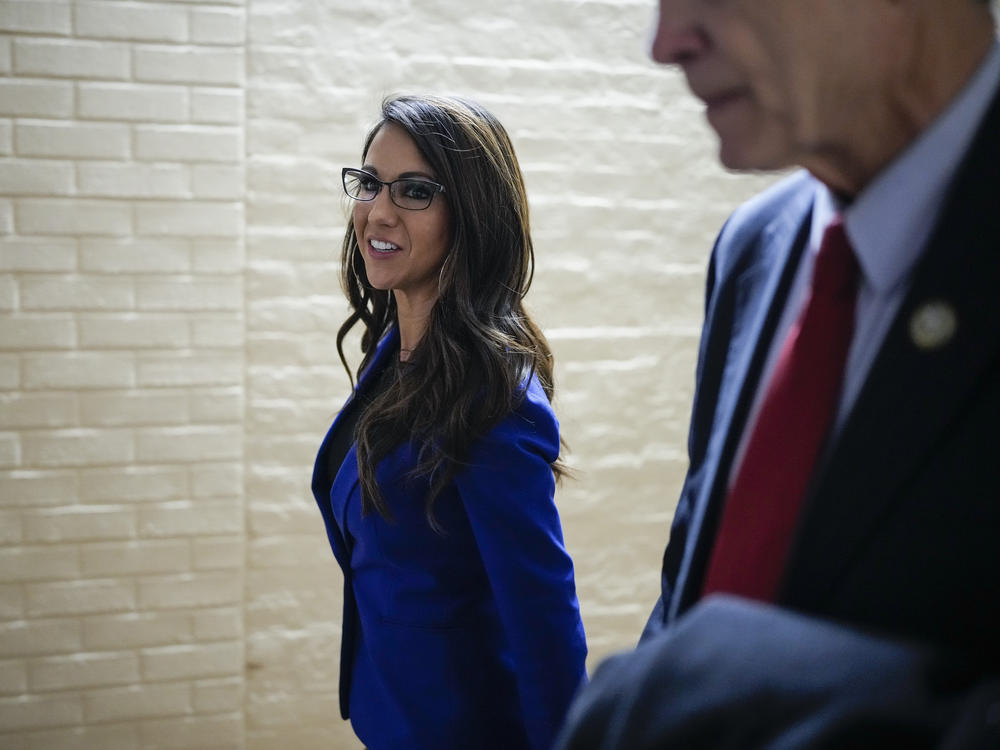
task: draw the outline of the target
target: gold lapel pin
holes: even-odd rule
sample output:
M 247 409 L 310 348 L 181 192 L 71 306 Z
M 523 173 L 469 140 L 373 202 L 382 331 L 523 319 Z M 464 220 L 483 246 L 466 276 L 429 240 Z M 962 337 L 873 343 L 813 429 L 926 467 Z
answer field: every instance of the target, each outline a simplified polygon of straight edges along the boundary
M 942 347 L 952 339 L 957 329 L 958 322 L 955 310 L 951 304 L 942 300 L 933 300 L 921 304 L 912 314 L 909 323 L 909 330 L 912 341 L 921 350 L 932 350 Z

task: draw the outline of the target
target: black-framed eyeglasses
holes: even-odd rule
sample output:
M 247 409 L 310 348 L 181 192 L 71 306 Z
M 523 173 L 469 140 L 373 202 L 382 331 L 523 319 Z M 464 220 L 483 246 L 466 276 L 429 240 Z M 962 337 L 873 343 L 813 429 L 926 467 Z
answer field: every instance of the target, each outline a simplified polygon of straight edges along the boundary
M 344 167 L 342 171 L 343 186 L 348 196 L 355 200 L 364 202 L 374 200 L 384 186 L 388 187 L 391 200 L 398 207 L 410 210 L 422 210 L 428 208 L 436 194 L 445 192 L 444 186 L 432 181 L 420 178 L 402 178 L 388 182 L 380 180 L 374 175 L 364 170 Z

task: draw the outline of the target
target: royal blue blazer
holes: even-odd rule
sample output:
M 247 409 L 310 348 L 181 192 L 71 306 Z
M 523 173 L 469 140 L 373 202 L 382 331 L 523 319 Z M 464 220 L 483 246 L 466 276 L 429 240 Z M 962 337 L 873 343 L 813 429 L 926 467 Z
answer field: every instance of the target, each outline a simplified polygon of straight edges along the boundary
M 362 516 L 356 445 L 352 446 L 335 477 L 330 477 L 325 452 L 338 423 L 332 425 L 316 459 L 312 486 L 334 554 L 344 573 L 344 610 L 340 676 L 340 711 L 370 750 L 547 749 L 551 744 L 575 692 L 585 679 L 585 639 L 576 595 L 572 562 L 566 551 L 554 499 L 552 464 L 559 452 L 558 423 L 542 387 L 532 378 L 517 409 L 471 446 L 465 465 L 436 501 L 435 513 L 444 535 L 429 528 L 424 509 L 425 482 L 407 477 L 418 455 L 414 444 L 402 444 L 380 463 L 375 474 L 393 518 L 388 521 L 375 512 Z M 381 341 L 372 364 L 360 378 L 352 398 L 397 350 L 398 333 L 394 330 Z

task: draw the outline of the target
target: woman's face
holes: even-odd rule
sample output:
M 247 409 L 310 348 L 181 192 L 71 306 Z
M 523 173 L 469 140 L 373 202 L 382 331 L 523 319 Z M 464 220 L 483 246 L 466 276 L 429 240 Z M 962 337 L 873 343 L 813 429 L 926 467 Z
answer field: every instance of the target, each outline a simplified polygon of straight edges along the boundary
M 393 291 L 399 305 L 422 306 L 433 303 L 438 297 L 438 275 L 449 245 L 448 227 L 449 221 L 448 206 L 442 194 L 435 194 L 427 209 L 417 210 L 401 208 L 391 201 L 389 187 L 383 186 L 375 198 L 368 202 L 356 201 L 353 208 L 353 223 L 369 282 L 374 288 Z M 402 178 L 419 178 L 435 182 L 439 181 L 407 132 L 400 126 L 390 122 L 381 127 L 371 142 L 363 168 L 386 183 Z

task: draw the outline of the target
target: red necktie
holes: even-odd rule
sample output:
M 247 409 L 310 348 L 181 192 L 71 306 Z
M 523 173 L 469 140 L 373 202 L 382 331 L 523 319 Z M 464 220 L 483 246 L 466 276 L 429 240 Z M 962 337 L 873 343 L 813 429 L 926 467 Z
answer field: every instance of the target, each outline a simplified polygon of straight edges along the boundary
M 836 216 L 826 230 L 816 259 L 808 300 L 784 342 L 738 472 L 730 488 L 702 592 L 722 591 L 766 601 L 775 600 L 804 493 L 835 413 L 853 329 L 858 267 L 840 216 Z

